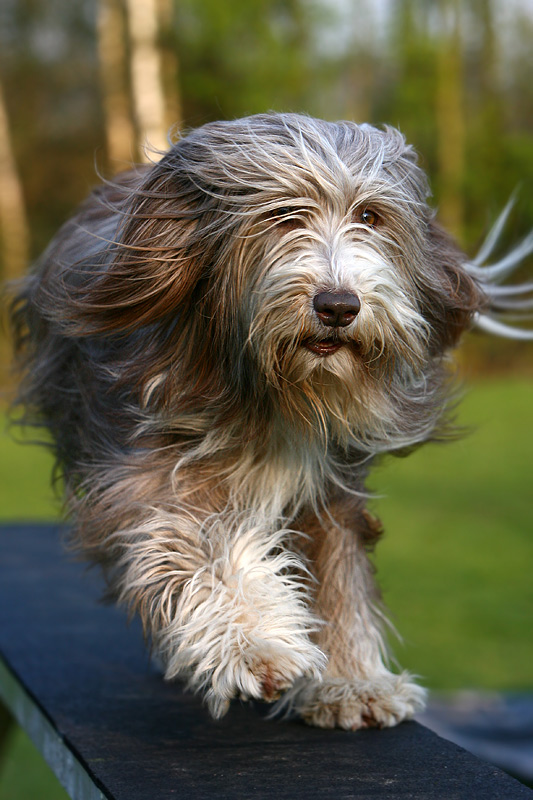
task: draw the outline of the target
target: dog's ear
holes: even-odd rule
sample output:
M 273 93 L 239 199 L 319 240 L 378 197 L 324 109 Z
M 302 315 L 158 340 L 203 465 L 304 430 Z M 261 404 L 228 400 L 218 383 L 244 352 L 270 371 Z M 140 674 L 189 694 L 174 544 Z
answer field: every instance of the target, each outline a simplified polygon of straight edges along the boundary
M 428 259 L 431 266 L 432 284 L 426 296 L 424 314 L 430 323 L 433 334 L 433 351 L 440 352 L 456 345 L 462 333 L 471 327 L 474 315 L 486 306 L 486 298 L 480 286 L 465 269 L 466 256 L 447 232 L 434 221 L 430 221 L 428 227 Z
M 72 333 L 79 336 L 97 333 L 129 332 L 157 321 L 175 312 L 190 296 L 202 275 L 208 249 L 204 239 L 201 250 L 197 230 L 200 214 L 195 203 L 195 187 L 183 186 L 185 180 L 164 164 L 154 166 L 145 173 L 133 173 L 96 191 L 74 219 L 58 235 L 58 242 L 49 250 L 40 291 L 49 294 L 40 305 Z M 53 299 L 55 311 L 51 312 Z

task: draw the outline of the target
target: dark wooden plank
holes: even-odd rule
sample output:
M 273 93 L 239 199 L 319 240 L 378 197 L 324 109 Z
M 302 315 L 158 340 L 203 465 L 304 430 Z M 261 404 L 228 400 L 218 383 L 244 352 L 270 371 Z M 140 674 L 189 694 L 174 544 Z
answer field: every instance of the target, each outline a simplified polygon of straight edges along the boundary
M 165 683 L 147 658 L 138 624 L 128 625 L 122 611 L 98 603 L 101 587 L 99 576 L 71 560 L 61 551 L 59 529 L 51 525 L 7 525 L 0 529 L 0 650 L 3 660 L 3 693 L 7 704 L 32 707 L 34 724 L 46 728 L 48 737 L 56 737 L 47 756 L 60 778 L 78 800 L 102 796 L 116 800 L 166 800 L 170 798 L 342 798 L 407 798 L 452 800 L 533 798 L 533 792 L 506 775 L 412 721 L 390 730 L 351 733 L 310 729 L 298 721 L 265 721 L 265 706 L 234 704 L 226 718 L 213 723 L 197 698 L 182 692 L 179 685 Z

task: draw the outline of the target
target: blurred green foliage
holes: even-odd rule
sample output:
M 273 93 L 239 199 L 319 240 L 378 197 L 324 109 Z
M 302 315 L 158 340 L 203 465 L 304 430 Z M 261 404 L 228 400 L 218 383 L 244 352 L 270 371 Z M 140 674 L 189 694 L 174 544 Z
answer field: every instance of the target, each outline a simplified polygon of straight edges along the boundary
M 174 59 L 174 69 L 163 80 L 168 114 L 182 112 L 178 124 L 182 131 L 217 118 L 230 118 L 268 110 L 304 112 L 330 119 L 344 118 L 398 126 L 421 154 L 422 164 L 429 173 L 439 217 L 472 255 L 511 194 L 519 188 L 515 211 L 501 242 L 502 251 L 526 233 L 533 219 L 533 70 L 533 9 L 527 0 L 403 0 L 374 3 L 369 0 L 190 0 L 159 0 L 169 11 L 160 18 L 159 49 L 164 58 Z M 106 131 L 97 19 L 99 8 L 111 4 L 122 8 L 124 32 L 127 28 L 124 0 L 50 0 L 4 0 L 0 5 L 0 81 L 4 92 L 14 153 L 24 192 L 31 234 L 29 248 L 34 258 L 99 178 L 97 174 L 110 175 L 113 171 L 106 148 Z M 470 351 L 480 369 L 521 368 L 527 348 L 519 348 L 510 364 L 505 344 L 488 336 Z M 122 70 L 131 108 L 131 77 L 128 70 L 129 49 L 125 41 Z M 126 149 L 135 161 L 144 135 L 137 127 L 137 143 Z
M 432 178 L 437 204 L 457 205 L 456 233 L 467 247 L 473 248 L 517 185 L 522 184 L 520 200 L 509 236 L 515 239 L 533 220 L 533 150 L 531 136 L 533 121 L 533 12 L 530 4 L 500 0 L 404 0 L 376 4 L 363 0 L 229 0 L 174 0 L 171 14 L 160 30 L 161 47 L 177 56 L 179 64 L 174 83 L 166 91 L 180 96 L 184 129 L 217 118 L 227 118 L 269 110 L 301 111 L 328 118 L 344 118 L 397 125 L 420 152 Z M 0 67 L 18 166 L 21 172 L 31 224 L 33 254 L 37 254 L 62 221 L 95 181 L 95 166 L 107 170 L 96 22 L 97 0 L 39 2 L 35 0 L 4 0 L 0 8 Z M 458 129 L 454 147 L 461 174 L 449 187 L 440 147 Z

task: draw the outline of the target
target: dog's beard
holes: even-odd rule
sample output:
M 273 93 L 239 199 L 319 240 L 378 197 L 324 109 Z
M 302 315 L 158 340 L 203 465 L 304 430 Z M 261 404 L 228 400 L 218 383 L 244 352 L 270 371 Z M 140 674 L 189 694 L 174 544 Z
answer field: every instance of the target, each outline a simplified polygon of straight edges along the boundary
M 428 326 L 416 305 L 417 289 L 385 256 L 363 244 L 356 244 L 340 252 L 333 266 L 331 258 L 321 264 L 313 254 L 294 248 L 287 254 L 280 253 L 264 272 L 251 296 L 257 298 L 248 339 L 263 372 L 274 391 L 283 411 L 297 429 L 332 437 L 345 448 L 354 447 L 368 453 L 412 444 L 414 425 L 405 418 L 406 405 L 430 391 L 429 384 Z M 349 326 L 332 328 L 322 324 L 313 311 L 313 298 L 319 290 L 339 287 L 352 289 L 361 300 L 361 310 Z

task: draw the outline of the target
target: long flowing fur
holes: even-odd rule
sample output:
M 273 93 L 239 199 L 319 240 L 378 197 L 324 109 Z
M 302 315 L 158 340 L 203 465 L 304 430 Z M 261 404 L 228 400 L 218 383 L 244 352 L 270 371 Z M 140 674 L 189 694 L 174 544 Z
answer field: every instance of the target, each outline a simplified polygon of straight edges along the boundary
M 233 697 L 258 697 L 296 710 L 312 725 L 351 727 L 394 724 L 422 707 L 423 692 L 406 673 L 393 675 L 387 665 L 383 614 L 367 554 L 380 534 L 380 524 L 365 511 L 365 478 L 376 456 L 403 451 L 446 434 L 450 397 L 448 354 L 472 324 L 503 330 L 494 315 L 514 307 L 532 287 L 509 289 L 498 284 L 532 248 L 531 237 L 497 265 L 483 267 L 506 219 L 500 220 L 476 262 L 470 262 L 435 221 L 427 202 L 428 186 L 413 151 L 396 130 L 275 114 L 209 124 L 180 139 L 156 165 L 140 168 L 98 189 L 56 236 L 13 302 L 12 319 L 22 383 L 18 401 L 26 422 L 49 430 L 73 519 L 75 544 L 89 560 L 101 563 L 112 595 L 139 616 L 169 678 L 180 677 L 203 694 L 214 716 L 222 715 Z M 357 297 L 354 318 L 349 324 L 326 324 L 315 306 L 318 294 Z

